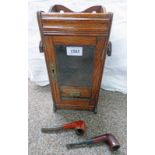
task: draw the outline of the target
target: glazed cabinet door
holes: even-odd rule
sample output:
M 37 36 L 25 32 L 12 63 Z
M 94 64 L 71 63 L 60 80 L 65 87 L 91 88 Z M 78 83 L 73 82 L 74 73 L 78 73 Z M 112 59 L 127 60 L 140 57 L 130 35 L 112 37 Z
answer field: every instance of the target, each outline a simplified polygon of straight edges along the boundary
M 103 37 L 95 38 L 97 37 L 71 36 L 45 36 L 45 44 L 46 56 L 48 60 L 46 60 L 48 68 L 49 76 L 53 93 L 53 97 L 56 103 L 62 106 L 65 104 L 67 105 L 82 106 L 86 106 L 86 107 L 90 105 L 94 106 L 96 104 L 96 100 L 99 90 L 105 56 L 103 49 L 105 45 L 105 40 Z

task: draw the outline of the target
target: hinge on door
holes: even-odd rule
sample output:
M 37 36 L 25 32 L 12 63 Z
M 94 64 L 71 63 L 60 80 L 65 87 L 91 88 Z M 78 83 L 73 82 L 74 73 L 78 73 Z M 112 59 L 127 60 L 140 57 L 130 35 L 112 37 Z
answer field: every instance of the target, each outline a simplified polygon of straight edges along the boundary
M 52 81 L 56 81 L 57 79 L 56 66 L 55 64 L 50 64 L 50 77 Z

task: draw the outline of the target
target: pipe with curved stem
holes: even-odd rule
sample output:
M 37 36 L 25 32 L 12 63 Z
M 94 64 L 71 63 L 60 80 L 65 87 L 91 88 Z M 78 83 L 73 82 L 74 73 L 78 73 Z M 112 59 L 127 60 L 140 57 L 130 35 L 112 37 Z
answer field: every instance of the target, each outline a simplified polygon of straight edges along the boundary
M 110 148 L 112 151 L 118 150 L 120 147 L 120 145 L 118 141 L 113 134 L 109 133 L 108 133 L 94 137 L 91 138 L 86 140 L 86 141 L 79 142 L 77 143 L 68 144 L 65 146 L 69 149 L 75 146 L 82 145 L 86 145 L 95 144 L 103 142 L 107 144 Z

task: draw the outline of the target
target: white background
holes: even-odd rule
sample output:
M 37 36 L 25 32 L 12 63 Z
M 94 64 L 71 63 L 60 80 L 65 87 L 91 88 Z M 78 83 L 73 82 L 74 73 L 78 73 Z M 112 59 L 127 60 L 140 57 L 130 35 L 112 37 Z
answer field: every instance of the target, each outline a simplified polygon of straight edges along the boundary
M 28 27 L 28 18 L 27 3 L 20 0 L 10 1 L 2 1 L 0 7 L 0 16 L 1 21 L 0 26 L 0 46 L 1 53 L 0 60 L 0 69 L 1 73 L 0 80 L 0 126 L 0 147 L 1 145 L 0 154 L 5 155 L 15 154 L 16 155 L 24 155 L 28 154 L 28 98 L 27 94 L 28 90 L 28 73 L 28 58 L 27 54 L 28 48 L 28 39 L 27 35 Z M 155 66 L 155 46 L 154 41 L 155 31 L 154 14 L 155 16 L 153 0 L 142 1 L 140 0 L 130 0 L 128 3 L 128 23 L 127 30 L 128 38 L 127 40 L 128 44 L 127 48 L 128 54 L 128 155 L 154 155 L 155 123 L 155 97 L 154 92 L 155 84 L 154 79 L 155 81 Z

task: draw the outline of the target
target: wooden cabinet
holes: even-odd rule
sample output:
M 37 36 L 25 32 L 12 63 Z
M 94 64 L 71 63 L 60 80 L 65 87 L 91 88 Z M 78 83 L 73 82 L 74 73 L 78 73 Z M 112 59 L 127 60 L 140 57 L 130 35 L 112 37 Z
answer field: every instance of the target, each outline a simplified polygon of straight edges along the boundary
M 39 26 L 41 35 L 41 43 L 45 56 L 48 72 L 52 95 L 54 103 L 54 110 L 59 109 L 91 110 L 95 112 L 98 100 L 99 93 L 102 76 L 104 65 L 109 43 L 109 38 L 112 21 L 113 13 L 107 13 L 103 7 L 99 6 L 95 6 L 91 7 L 80 13 L 76 13 L 65 7 L 60 5 L 54 5 L 47 13 L 40 11 L 37 13 L 38 21 Z M 63 11 L 65 13 L 60 13 Z

